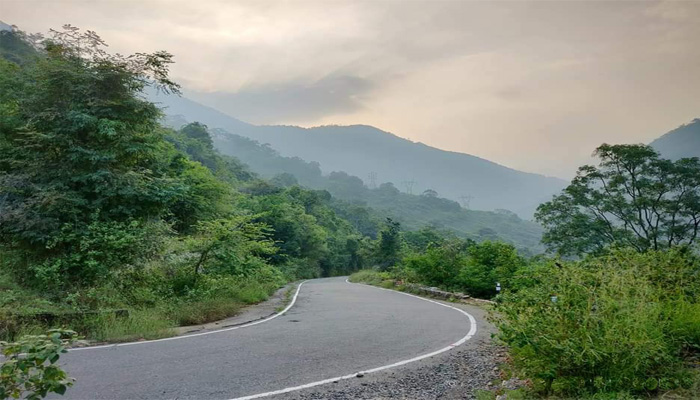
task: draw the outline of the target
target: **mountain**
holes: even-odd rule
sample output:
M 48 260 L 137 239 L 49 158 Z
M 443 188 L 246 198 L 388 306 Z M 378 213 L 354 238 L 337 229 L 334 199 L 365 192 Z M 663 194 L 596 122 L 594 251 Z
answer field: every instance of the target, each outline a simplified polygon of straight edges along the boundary
M 688 157 L 700 157 L 700 119 L 697 118 L 687 124 L 685 124 L 667 133 L 650 143 L 650 145 L 660 153 L 663 157 L 675 160 Z
M 251 125 L 218 111 L 182 97 L 168 96 L 151 92 L 148 97 L 165 108 L 165 112 L 170 116 L 180 115 L 187 120 L 205 123 L 211 128 L 221 128 L 233 134 L 244 136 L 269 145 L 283 156 L 298 157 L 308 161 L 318 162 L 323 172 L 342 171 L 360 177 L 371 187 L 376 187 L 382 182 L 391 182 L 397 187 L 408 193 L 420 194 L 429 189 L 435 191 L 442 197 L 460 201 L 470 208 L 484 210 L 508 209 L 528 219 L 538 205 L 547 200 L 567 184 L 563 180 L 515 170 L 481 158 L 467 154 L 442 150 L 408 140 L 370 126 L 362 125 L 304 128 L 293 126 L 259 126 Z M 223 146 L 221 152 L 232 153 Z
M 10 25 L 0 21 L 0 59 L 4 59 L 21 65 L 31 61 L 38 56 L 37 52 L 22 36 L 17 34 Z
M 361 179 L 343 172 L 332 172 L 324 176 L 318 162 L 308 162 L 298 157 L 285 157 L 268 145 L 264 145 L 252 139 L 231 133 L 219 128 L 210 130 L 215 147 L 226 150 L 226 154 L 234 157 L 248 165 L 250 169 L 265 178 L 269 178 L 271 184 L 278 186 L 290 186 L 298 183 L 306 187 L 328 191 L 333 197 L 334 210 L 340 215 L 352 222 L 361 233 L 376 238 L 378 224 L 370 221 L 381 221 L 388 217 L 398 222 L 407 230 L 417 230 L 427 226 L 452 232 L 458 236 L 478 241 L 489 240 L 499 240 L 512 243 L 524 254 L 537 254 L 545 251 L 540 242 L 542 228 L 536 223 L 519 218 L 516 214 L 505 210 L 489 211 L 467 210 L 454 201 L 440 197 L 434 192 L 415 195 L 400 192 L 393 184 L 385 183 L 375 188 L 368 188 Z M 165 124 L 177 129 L 189 122 L 181 116 L 166 118 Z

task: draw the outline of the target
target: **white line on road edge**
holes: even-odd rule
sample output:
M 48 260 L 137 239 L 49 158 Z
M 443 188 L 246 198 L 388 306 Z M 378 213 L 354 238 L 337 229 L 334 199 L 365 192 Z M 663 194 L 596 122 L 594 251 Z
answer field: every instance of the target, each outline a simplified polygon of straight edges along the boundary
M 143 341 L 122 343 L 86 347 L 82 347 L 67 349 L 71 352 L 74 351 L 100 349 L 119 347 L 144 344 L 174 340 L 182 339 L 213 334 L 235 330 L 260 324 L 274 319 L 286 313 L 295 303 L 299 294 L 302 285 L 308 281 L 304 281 L 299 284 L 291 301 L 285 309 L 269 317 L 259 320 L 228 328 L 226 328 L 188 335 L 177 336 L 159 339 Z
M 458 308 L 432 300 L 406 293 L 362 284 L 364 286 L 369 286 L 377 289 L 384 290 L 412 297 L 455 310 L 467 316 L 470 323 L 470 330 L 465 336 L 456 342 L 438 350 L 409 359 L 363 371 L 362 374 L 368 374 L 385 370 L 397 367 L 428 358 L 443 353 L 463 344 L 477 333 L 477 326 L 475 318 L 470 314 Z M 314 387 L 356 377 L 357 373 L 350 374 L 326 379 L 301 385 L 258 394 L 235 398 L 229 400 L 252 400 Z M 358 284 L 349 282 L 346 278 L 346 283 L 351 284 Z

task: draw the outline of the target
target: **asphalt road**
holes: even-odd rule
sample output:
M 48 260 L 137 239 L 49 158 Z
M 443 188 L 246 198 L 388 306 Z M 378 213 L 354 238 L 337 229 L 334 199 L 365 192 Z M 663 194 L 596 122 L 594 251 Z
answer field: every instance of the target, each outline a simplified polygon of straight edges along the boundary
M 64 398 L 77 399 L 230 399 L 259 394 L 368 370 L 407 360 L 442 349 L 463 339 L 472 328 L 467 316 L 456 310 L 402 294 L 363 285 L 345 283 L 345 278 L 331 278 L 308 281 L 302 286 L 296 301 L 289 311 L 275 319 L 254 326 L 206 335 L 127 346 L 87 349 L 65 353 L 60 362 L 77 381 Z

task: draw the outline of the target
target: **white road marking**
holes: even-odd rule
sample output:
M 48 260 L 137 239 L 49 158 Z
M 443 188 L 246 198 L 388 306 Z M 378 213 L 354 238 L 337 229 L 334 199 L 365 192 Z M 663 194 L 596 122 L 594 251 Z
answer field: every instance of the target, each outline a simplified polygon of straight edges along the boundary
M 204 332 L 194 334 L 170 337 L 166 338 L 142 341 L 122 343 L 86 347 L 82 347 L 67 349 L 71 352 L 76 351 L 102 349 L 144 344 L 183 339 L 231 331 L 256 325 L 272 320 L 284 314 L 295 304 L 301 288 L 301 286 L 308 281 L 303 281 L 298 286 L 290 304 L 280 312 L 263 319 L 237 326 Z
M 376 289 L 385 290 L 409 296 L 455 310 L 465 315 L 469 319 L 470 325 L 470 329 L 466 335 L 456 342 L 438 350 L 409 359 L 363 371 L 360 371 L 364 374 L 368 374 L 385 370 L 397 367 L 421 360 L 443 353 L 463 344 L 477 333 L 477 326 L 475 318 L 470 314 L 458 308 L 432 300 L 406 293 L 377 287 L 368 285 L 363 285 L 372 287 Z M 297 386 L 242 397 L 238 397 L 230 400 L 249 400 L 262 398 L 301 390 L 352 378 L 356 377 L 356 373 L 330 378 Z M 345 283 L 352 284 L 358 284 L 349 282 L 347 278 Z

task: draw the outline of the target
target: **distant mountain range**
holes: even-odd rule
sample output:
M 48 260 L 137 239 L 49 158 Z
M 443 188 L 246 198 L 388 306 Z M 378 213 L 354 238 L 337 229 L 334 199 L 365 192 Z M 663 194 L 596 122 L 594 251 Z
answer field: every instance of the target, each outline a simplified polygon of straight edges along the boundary
M 542 228 L 537 223 L 521 219 L 515 214 L 506 210 L 480 211 L 466 209 L 455 201 L 438 197 L 436 193 L 428 192 L 419 195 L 403 193 L 390 183 L 383 183 L 374 188 L 368 188 L 361 179 L 345 172 L 334 172 L 324 175 L 318 163 L 306 161 L 298 157 L 285 157 L 268 145 L 263 145 L 250 138 L 234 134 L 219 128 L 210 129 L 215 147 L 240 160 L 261 177 L 269 179 L 269 183 L 275 186 L 291 186 L 297 184 L 310 188 L 328 191 L 334 198 L 332 203 L 337 213 L 352 221 L 363 234 L 376 238 L 376 225 L 366 223 L 370 220 L 381 221 L 388 217 L 400 223 L 404 230 L 417 230 L 427 226 L 477 241 L 490 240 L 502 240 L 513 244 L 524 254 L 537 254 L 545 251 L 540 242 Z M 166 118 L 165 125 L 178 129 L 189 122 L 182 115 Z
M 370 126 L 363 125 L 341 126 L 325 126 L 308 129 L 294 126 L 255 126 L 183 97 L 162 95 L 151 92 L 148 98 L 164 107 L 166 113 L 172 117 L 178 115 L 188 121 L 198 121 L 206 124 L 211 128 L 220 128 L 231 133 L 250 138 L 269 145 L 283 156 L 301 158 L 308 161 L 318 162 L 322 171 L 327 174 L 334 171 L 343 171 L 361 178 L 367 186 L 374 187 L 384 182 L 391 182 L 401 191 L 417 194 L 429 189 L 436 191 L 440 196 L 457 201 L 470 208 L 484 210 L 508 209 L 527 219 L 531 217 L 538 204 L 549 199 L 566 185 L 565 180 L 515 170 L 472 155 L 442 150 L 408 140 Z M 219 148 L 223 153 L 232 154 L 231 149 Z
M 667 133 L 650 143 L 650 145 L 654 148 L 665 158 L 676 160 L 680 158 L 693 157 L 700 157 L 700 118 L 696 118 L 692 122 L 683 125 Z

